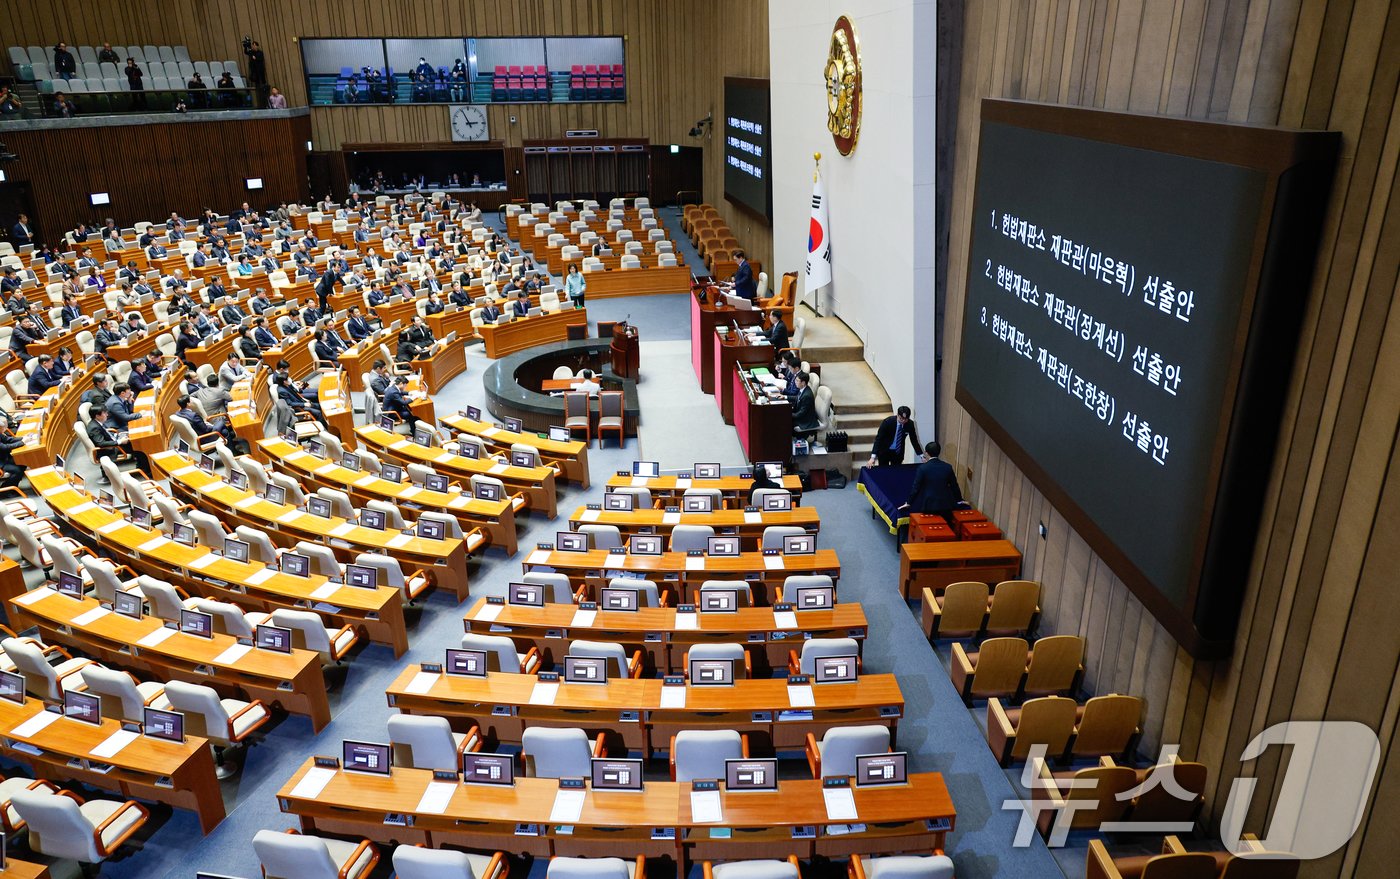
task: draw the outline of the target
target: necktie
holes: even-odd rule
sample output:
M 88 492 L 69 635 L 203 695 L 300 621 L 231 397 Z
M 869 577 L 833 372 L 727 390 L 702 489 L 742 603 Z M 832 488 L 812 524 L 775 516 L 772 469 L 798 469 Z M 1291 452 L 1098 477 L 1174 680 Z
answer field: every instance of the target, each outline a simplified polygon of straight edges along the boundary
M 891 446 L 891 451 L 897 451 L 901 450 L 904 439 L 904 428 L 903 424 L 897 422 L 895 436 L 893 444 Z

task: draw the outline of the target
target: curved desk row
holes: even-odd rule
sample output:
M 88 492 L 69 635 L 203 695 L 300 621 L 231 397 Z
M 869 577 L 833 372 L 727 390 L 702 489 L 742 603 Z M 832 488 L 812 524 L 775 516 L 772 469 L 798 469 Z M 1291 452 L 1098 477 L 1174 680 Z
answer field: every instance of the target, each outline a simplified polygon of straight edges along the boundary
M 674 476 L 666 475 L 650 478 L 619 474 L 609 477 L 606 490 L 625 487 L 641 487 L 649 490 L 654 500 L 669 501 L 674 500 L 676 506 L 687 489 L 718 489 L 731 506 L 742 507 L 746 505 L 752 489 L 752 479 L 738 476 L 726 476 L 716 479 L 693 479 L 688 476 Z M 794 504 L 801 503 L 802 485 L 799 476 L 790 474 L 783 476 L 780 485 L 792 494 Z
M 568 338 L 568 327 L 573 326 L 587 327 L 588 321 L 586 309 L 568 308 L 498 324 L 484 324 L 477 328 L 477 332 L 484 342 L 487 357 L 494 359 L 529 348 L 550 342 L 562 342 Z
M 607 390 L 621 389 L 623 393 L 625 435 L 635 436 L 640 422 L 640 410 L 635 380 L 621 378 L 611 370 L 611 342 L 606 339 L 579 339 L 517 353 L 491 363 L 483 372 L 483 384 L 489 410 L 499 418 L 518 417 L 528 432 L 545 433 L 549 427 L 564 424 L 564 398 L 537 391 L 559 366 L 568 366 L 575 371 L 583 367 L 594 368 L 601 386 Z
M 574 440 L 555 441 L 534 433 L 516 432 L 497 427 L 492 423 L 470 419 L 460 414 L 454 414 L 441 417 L 440 422 L 454 431 L 469 434 L 478 438 L 489 448 L 495 452 L 508 455 L 514 444 L 524 444 L 536 448 L 543 462 L 557 467 L 562 477 L 587 489 L 590 484 L 588 464 L 588 443 Z
M 569 526 L 573 531 L 586 524 L 608 525 L 618 528 L 624 540 L 635 534 L 670 534 L 677 525 L 707 526 L 714 529 L 716 535 L 739 534 L 747 551 L 758 551 L 763 531 L 770 527 L 799 527 L 810 533 L 820 533 L 820 518 L 814 507 L 795 507 L 786 511 L 750 512 L 738 509 L 726 509 L 703 513 L 670 512 L 658 509 L 635 509 L 631 511 L 613 511 L 598 509 L 592 505 L 578 508 L 570 515 Z

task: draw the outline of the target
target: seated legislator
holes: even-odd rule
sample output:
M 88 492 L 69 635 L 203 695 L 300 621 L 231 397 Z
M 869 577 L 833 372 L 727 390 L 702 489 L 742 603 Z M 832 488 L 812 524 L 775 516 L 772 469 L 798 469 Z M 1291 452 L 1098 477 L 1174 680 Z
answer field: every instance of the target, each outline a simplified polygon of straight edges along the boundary
M 808 385 L 809 374 L 805 372 L 798 372 L 796 376 L 797 395 L 792 402 L 792 421 L 794 434 L 808 433 L 818 430 L 819 424 L 815 408 L 815 396 Z

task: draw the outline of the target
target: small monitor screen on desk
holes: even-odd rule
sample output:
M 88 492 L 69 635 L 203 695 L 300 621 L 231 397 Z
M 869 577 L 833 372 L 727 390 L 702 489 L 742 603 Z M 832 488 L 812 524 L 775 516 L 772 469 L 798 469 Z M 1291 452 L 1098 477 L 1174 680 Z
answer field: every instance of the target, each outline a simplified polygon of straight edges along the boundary
M 305 577 L 310 575 L 310 557 L 294 553 L 284 553 L 280 558 L 281 569 L 283 573 L 295 576 Z
M 172 535 L 175 542 L 180 543 L 186 546 L 194 546 L 196 537 L 195 531 L 192 525 L 176 522 L 173 527 L 173 531 Z
M 276 485 L 268 485 L 266 488 L 265 497 L 269 502 L 280 505 L 285 503 L 286 499 L 286 488 Z
M 379 530 L 385 530 L 386 514 L 379 510 L 365 509 L 360 512 L 359 517 L 359 524 L 364 527 Z
M 94 725 L 100 725 L 102 721 L 99 697 L 73 691 L 64 692 L 63 716 Z
M 379 420 L 379 427 L 383 430 L 394 433 L 396 422 L 394 418 L 388 415 L 382 415 Z
M 777 759 L 746 759 L 725 759 L 725 785 L 727 791 L 772 791 L 777 789 Z
M 783 597 L 790 600 L 795 611 L 829 609 L 835 605 L 835 587 L 830 585 L 794 586 L 793 595 Z
M 551 441 L 556 442 L 567 442 L 571 441 L 571 436 L 568 428 L 561 426 L 552 426 L 549 427 L 548 436 Z
M 83 582 L 80 576 L 69 572 L 58 572 L 56 591 L 60 594 L 76 599 L 80 599 L 84 597 Z
M 826 656 L 816 658 L 814 666 L 814 679 L 816 683 L 851 682 L 857 680 L 858 668 L 857 656 L 852 655 Z
M 736 557 L 740 555 L 740 538 L 734 534 L 724 536 L 715 536 L 707 538 L 707 555 L 714 557 Z
M 258 648 L 275 652 L 287 654 L 291 653 L 292 647 L 292 634 L 291 629 L 267 625 L 258 625 L 255 630 L 255 643 Z
M 607 659 L 600 657 L 586 657 L 569 655 L 564 657 L 564 678 L 566 682 L 575 683 L 607 683 Z
M 800 535 L 786 535 L 783 539 L 783 555 L 807 555 L 815 553 L 815 535 L 808 534 Z
M 346 566 L 346 583 L 351 586 L 368 589 L 378 588 L 378 581 L 379 569 L 372 566 L 350 564 Z
M 520 450 L 515 450 L 511 452 L 511 462 L 515 467 L 530 468 L 537 466 L 537 462 L 534 453 Z
M 449 480 L 446 476 L 435 473 L 431 473 L 426 476 L 425 480 L 424 487 L 431 491 L 442 492 L 447 492 L 449 488 Z
M 439 520 L 427 518 L 420 518 L 416 524 L 416 532 L 418 537 L 429 540 L 444 540 L 446 533 L 446 523 Z
M 433 445 L 434 436 L 432 431 L 426 428 L 418 428 L 414 430 L 413 441 L 420 446 L 428 447 Z
M 892 752 L 883 754 L 861 755 L 856 756 L 856 769 L 855 784 L 859 787 L 867 786 L 900 785 L 907 783 L 907 754 L 903 752 Z
M 708 495 L 687 495 L 682 497 L 682 511 L 688 513 L 707 513 L 713 511 L 713 498 Z
M 462 755 L 462 778 L 465 783 L 500 785 L 513 785 L 513 759 L 512 755 L 467 752 Z
M 475 421 L 481 421 L 481 411 L 475 407 L 467 406 L 465 412 L 465 414 L 468 419 Z
M 510 417 L 506 417 L 504 420 L 504 424 L 507 431 L 518 433 L 522 431 L 523 427 L 522 421 L 518 418 Z
M 342 457 L 342 466 L 353 471 L 357 472 L 361 470 L 361 459 L 359 454 L 346 452 Z
M 588 552 L 588 538 L 586 534 L 577 532 L 557 532 L 555 546 L 556 550 L 564 552 Z
M 248 476 L 241 470 L 236 468 L 230 470 L 228 474 L 228 482 L 235 488 L 242 490 L 248 489 Z
M 149 527 L 151 523 L 151 515 L 149 510 L 143 507 L 133 505 L 130 508 L 130 515 L 132 523 L 141 527 Z
M 643 788 L 642 759 L 618 759 L 594 758 L 592 761 L 591 786 L 596 790 L 641 791 Z
M 638 555 L 661 555 L 663 551 L 663 538 L 659 535 L 634 535 L 631 539 L 631 553 Z
M 610 511 L 632 511 L 635 506 L 635 497 L 629 493 L 610 492 L 604 495 L 603 502 L 603 509 Z
M 651 461 L 633 461 L 632 471 L 634 477 L 653 478 L 659 477 L 659 462 Z
M 307 451 L 314 456 L 324 457 L 325 447 L 323 443 L 317 440 L 312 440 L 307 443 Z
M 475 496 L 480 499 L 496 501 L 501 499 L 501 488 L 498 484 L 481 481 L 477 483 L 473 486 Z
M 509 583 L 508 587 L 507 598 L 509 604 L 534 607 L 543 607 L 545 603 L 544 586 L 526 583 Z
M 711 686 L 730 685 L 734 683 L 734 671 L 735 661 L 731 659 L 694 659 L 689 662 L 689 676 L 690 684 L 694 686 Z
M 184 726 L 184 715 L 180 712 L 156 709 L 148 706 L 144 708 L 143 733 L 147 736 L 183 744 L 185 739 Z
M 403 468 L 398 465 L 385 463 L 381 465 L 380 477 L 390 482 L 397 483 L 402 483 L 404 473 Z
M 779 482 L 783 479 L 784 474 L 782 462 L 758 462 L 754 465 L 756 470 L 761 468 L 767 475 L 769 479 Z
M 600 609 L 615 611 L 634 611 L 638 609 L 639 601 L 639 593 L 636 589 L 613 587 L 603 587 L 600 591 L 600 598 L 599 603 Z
M 736 589 L 712 589 L 701 591 L 699 595 L 700 601 L 700 609 L 709 612 L 736 612 L 740 604 L 740 592 Z
M 706 479 L 719 479 L 721 476 L 721 465 L 717 463 L 696 463 L 693 468 L 693 478 L 697 480 Z
M 484 651 L 464 649 L 447 649 L 445 659 L 445 672 L 450 675 L 473 677 L 486 677 L 488 672 L 487 655 Z
M 207 638 L 213 638 L 213 615 L 185 608 L 180 610 L 180 631 L 185 633 Z
M 384 775 L 390 775 L 391 757 L 391 748 L 388 744 L 370 743 L 346 740 L 343 744 L 343 765 L 346 770 Z
M 121 615 L 136 619 L 143 618 L 143 595 L 119 591 L 114 594 L 113 610 Z
M 331 514 L 331 506 L 330 502 L 322 498 L 316 497 L 310 497 L 307 501 L 307 510 L 311 515 L 322 518 L 329 518 Z
M 26 702 L 26 683 L 23 676 L 15 673 L 0 671 L 0 698 L 20 704 Z
M 477 446 L 469 443 L 459 444 L 459 454 L 470 459 L 477 460 L 480 456 L 480 452 Z
M 239 562 L 247 562 L 249 558 L 249 543 L 232 538 L 226 538 L 224 542 L 224 555 L 231 560 Z

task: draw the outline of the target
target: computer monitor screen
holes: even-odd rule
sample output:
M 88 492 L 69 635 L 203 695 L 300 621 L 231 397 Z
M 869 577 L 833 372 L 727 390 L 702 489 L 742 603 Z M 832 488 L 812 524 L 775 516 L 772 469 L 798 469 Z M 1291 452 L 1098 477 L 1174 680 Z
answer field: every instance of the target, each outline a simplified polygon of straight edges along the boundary
M 445 540 L 447 525 L 443 521 L 421 517 L 416 524 L 416 533 L 419 538 L 430 540 Z
M 635 759 L 592 758 L 591 786 L 596 790 L 639 791 L 643 790 L 642 759 Z
M 433 445 L 434 434 L 431 429 L 423 427 L 419 427 L 414 429 L 413 437 L 413 441 L 420 446 L 429 447 Z
M 485 500 L 496 501 L 501 499 L 501 486 L 494 483 L 490 483 L 481 481 L 474 484 L 473 489 L 476 498 Z
M 261 649 L 282 653 L 290 653 L 292 649 L 292 634 L 291 629 L 268 625 L 258 625 L 255 630 L 255 646 Z
M 721 464 L 717 463 L 696 463 L 693 468 L 693 478 L 697 480 L 706 479 L 719 479 L 721 476 Z
M 794 609 L 798 611 L 807 610 L 829 609 L 835 605 L 835 588 L 831 585 L 796 586 L 790 599 Z
M 176 452 L 187 457 L 191 450 L 188 442 L 182 439 L 177 439 L 175 445 Z
M 343 454 L 341 463 L 343 467 L 357 472 L 361 470 L 362 465 L 360 455 L 356 453 L 347 452 Z
M 331 505 L 329 501 L 323 498 L 313 496 L 307 499 L 307 510 L 311 515 L 324 518 L 329 518 L 331 514 Z
M 731 659 L 691 659 L 689 662 L 688 675 L 691 685 L 704 686 L 732 685 L 734 681 L 734 671 L 735 661 Z
M 70 690 L 64 693 L 63 716 L 94 725 L 100 725 L 102 721 L 100 706 L 100 697 Z
M 372 566 L 349 564 L 345 567 L 347 585 L 360 588 L 373 589 L 378 587 L 378 581 L 379 569 Z
M 771 480 L 781 482 L 784 475 L 784 465 L 780 462 L 756 462 L 755 469 L 761 468 Z
M 603 509 L 610 511 L 632 511 L 635 507 L 635 497 L 629 493 L 610 492 L 604 495 L 603 502 Z
M 687 495 L 682 497 L 682 511 L 688 513 L 707 513 L 713 511 L 713 498 L 709 495 Z
M 764 512 L 773 512 L 788 511 L 792 509 L 792 497 L 790 493 L 786 492 L 779 492 L 777 493 L 765 494 L 762 499 L 762 508 Z
M 468 406 L 465 411 L 466 417 L 471 420 L 476 421 L 481 421 L 481 413 L 480 409 L 476 407 Z
M 0 698 L 22 704 L 26 701 L 25 678 L 21 675 L 16 673 L 0 671 Z
M 783 536 L 783 555 L 803 555 L 815 553 L 815 535 L 808 534 Z
M 725 759 L 725 785 L 727 791 L 773 791 L 777 789 L 777 759 L 745 759 Z
M 474 677 L 486 677 L 488 670 L 488 659 L 485 651 L 466 649 L 447 649 L 444 668 L 447 674 L 452 675 Z
M 535 455 L 530 452 L 519 450 L 513 450 L 511 453 L 511 462 L 514 466 L 528 468 L 532 468 L 537 466 L 537 461 Z
M 213 618 L 211 614 L 201 612 L 182 607 L 180 614 L 180 631 L 186 633 L 206 638 L 213 638 Z
M 384 530 L 386 522 L 386 515 L 383 511 L 370 509 L 363 509 L 359 515 L 359 524 L 364 527 L 377 530 Z
M 567 552 L 588 552 L 588 539 L 587 534 L 576 532 L 557 532 L 555 546 L 557 550 Z
M 265 497 L 269 502 L 280 505 L 286 503 L 286 489 L 281 486 L 269 484 L 266 489 Z
M 659 476 L 659 462 L 653 461 L 634 461 L 632 467 L 633 477 L 655 478 Z
M 740 591 L 736 589 L 711 589 L 700 591 L 699 596 L 699 604 L 701 610 L 709 612 L 736 612 L 740 604 Z
M 605 587 L 600 590 L 599 608 L 604 610 L 623 611 L 637 611 L 639 604 L 639 591 L 635 589 L 614 587 Z
M 189 546 L 194 546 L 196 535 L 193 526 L 188 523 L 174 523 L 172 533 L 173 539 L 177 542 Z
M 534 584 L 514 582 L 508 584 L 507 599 L 509 604 L 522 606 L 543 607 L 545 602 L 545 592 L 543 586 Z
M 146 736 L 179 743 L 183 743 L 185 739 L 184 726 L 184 716 L 181 712 L 157 709 L 147 706 L 143 712 L 143 722 L 142 731 Z
M 606 683 L 607 677 L 607 659 L 599 657 L 587 657 L 568 655 L 564 659 L 564 678 L 566 682 L 575 683 Z
M 707 539 L 707 555 L 721 557 L 735 557 L 740 555 L 740 538 L 736 535 L 725 535 L 721 536 L 712 536 Z
M 567 442 L 571 440 L 570 432 L 567 427 L 551 425 L 548 430 L 548 438 L 554 442 Z
M 818 657 L 815 662 L 814 669 L 814 682 L 819 683 L 844 682 L 852 682 L 856 680 L 858 675 L 858 664 L 857 657 L 852 655 Z
M 469 443 L 459 443 L 459 454 L 465 457 L 475 460 L 479 460 L 480 456 L 480 450 L 476 445 Z
M 80 599 L 84 597 L 83 582 L 80 576 L 67 572 L 58 572 L 56 591 L 60 594 L 76 599 Z
M 117 613 L 135 619 L 141 619 L 143 615 L 143 600 L 140 594 L 117 591 L 114 595 L 113 609 Z
M 129 513 L 132 523 L 141 527 L 149 527 L 151 523 L 151 515 L 149 509 L 136 505 L 132 505 L 129 509 Z
M 661 555 L 663 551 L 663 537 L 659 535 L 634 535 L 631 539 L 631 553 L 638 555 Z
M 523 423 L 520 418 L 507 417 L 502 420 L 504 420 L 505 430 L 518 433 L 522 431 L 523 427 Z
M 246 490 L 249 484 L 247 475 L 240 469 L 235 468 L 228 471 L 228 482 L 235 488 L 242 490 Z
M 468 752 L 462 755 L 462 779 L 464 783 L 499 785 L 513 785 L 513 759 L 512 755 Z
M 303 577 L 310 576 L 310 557 L 294 553 L 285 553 L 280 557 L 281 571 L 286 574 Z
M 395 420 L 392 416 L 386 415 L 381 415 L 379 422 L 380 429 L 391 432 L 394 431 L 396 424 Z
M 426 476 L 424 486 L 428 490 L 438 492 L 447 492 L 449 488 L 449 480 L 447 476 L 435 473 L 431 473 Z
M 856 770 L 855 783 L 857 787 L 888 785 L 899 785 L 907 783 L 907 752 L 891 752 L 890 753 L 856 756 Z
M 380 477 L 390 482 L 399 483 L 403 481 L 404 471 L 402 467 L 396 464 L 385 463 L 381 465 Z
M 318 440 L 310 440 L 307 444 L 307 451 L 314 456 L 322 457 L 324 456 L 325 448 L 324 444 Z
M 199 463 L 199 468 L 207 473 L 212 474 L 216 468 L 217 460 L 213 455 L 205 453 L 201 457 Z
M 343 744 L 343 755 L 342 762 L 344 770 L 389 776 L 391 764 L 391 745 L 345 740 Z

